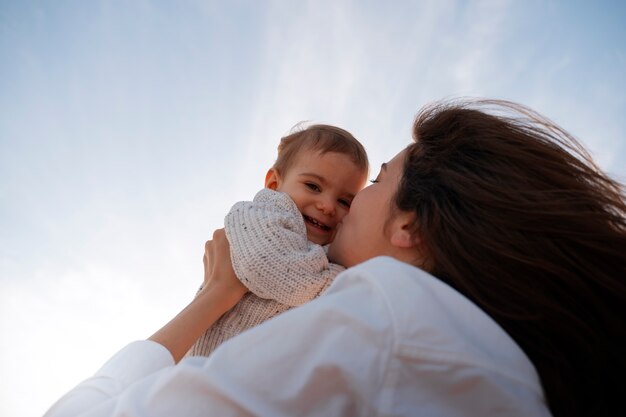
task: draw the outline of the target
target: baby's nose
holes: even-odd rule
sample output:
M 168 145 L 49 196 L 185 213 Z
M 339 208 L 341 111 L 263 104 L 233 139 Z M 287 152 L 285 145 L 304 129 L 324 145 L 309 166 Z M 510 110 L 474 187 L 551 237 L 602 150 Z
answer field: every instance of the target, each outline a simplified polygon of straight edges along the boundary
M 335 205 L 332 201 L 328 200 L 324 199 L 326 200 L 322 200 L 318 201 L 317 208 L 321 211 L 326 215 L 329 216 L 333 216 L 335 213 Z

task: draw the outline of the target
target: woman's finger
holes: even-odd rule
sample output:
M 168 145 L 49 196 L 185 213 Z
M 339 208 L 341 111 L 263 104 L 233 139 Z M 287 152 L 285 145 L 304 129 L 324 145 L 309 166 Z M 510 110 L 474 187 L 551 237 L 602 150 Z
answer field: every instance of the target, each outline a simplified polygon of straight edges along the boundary
M 213 262 L 211 261 L 212 255 L 211 255 L 213 244 L 213 240 L 209 240 L 205 242 L 205 248 L 203 256 L 204 278 L 204 282 L 203 286 L 207 285 L 210 279 L 213 274 Z

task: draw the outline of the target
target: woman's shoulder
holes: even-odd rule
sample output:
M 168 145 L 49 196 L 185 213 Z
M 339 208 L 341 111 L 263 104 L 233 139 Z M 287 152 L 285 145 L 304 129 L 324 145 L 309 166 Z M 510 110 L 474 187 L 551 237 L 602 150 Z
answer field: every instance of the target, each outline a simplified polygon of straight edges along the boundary
M 395 333 L 395 354 L 411 359 L 477 368 L 489 373 L 494 373 L 506 379 L 517 381 L 538 394 L 541 390 L 537 373 L 529 359 L 514 341 L 496 322 L 465 296 L 434 276 L 416 267 L 389 257 L 377 257 L 349 269 L 339 275 L 329 292 L 353 285 L 366 285 L 378 293 L 386 305 Z

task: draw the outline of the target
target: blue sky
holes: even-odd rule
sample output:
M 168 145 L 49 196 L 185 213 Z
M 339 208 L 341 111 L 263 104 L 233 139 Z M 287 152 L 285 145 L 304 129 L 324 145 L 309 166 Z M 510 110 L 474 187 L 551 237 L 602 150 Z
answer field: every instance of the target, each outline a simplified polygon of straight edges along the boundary
M 0 341 L 0 415 L 40 415 L 61 394 L 94 371 L 111 354 L 127 342 L 147 337 L 185 305 L 201 281 L 203 244 L 235 201 L 251 198 L 262 185 L 265 171 L 272 164 L 278 140 L 300 121 L 331 123 L 348 129 L 364 143 L 375 168 L 409 143 L 411 120 L 422 105 L 437 99 L 462 96 L 502 98 L 527 104 L 565 127 L 590 149 L 603 170 L 626 180 L 626 5 L 618 1 L 336 1 L 1 1 L 0 8 Z

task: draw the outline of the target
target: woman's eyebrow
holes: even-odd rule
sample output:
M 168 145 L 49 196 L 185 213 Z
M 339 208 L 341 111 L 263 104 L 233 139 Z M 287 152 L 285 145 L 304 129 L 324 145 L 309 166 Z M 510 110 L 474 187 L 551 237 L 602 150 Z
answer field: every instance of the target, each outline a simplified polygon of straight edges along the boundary
M 381 166 L 381 170 L 386 171 L 387 171 L 387 163 L 382 163 Z

